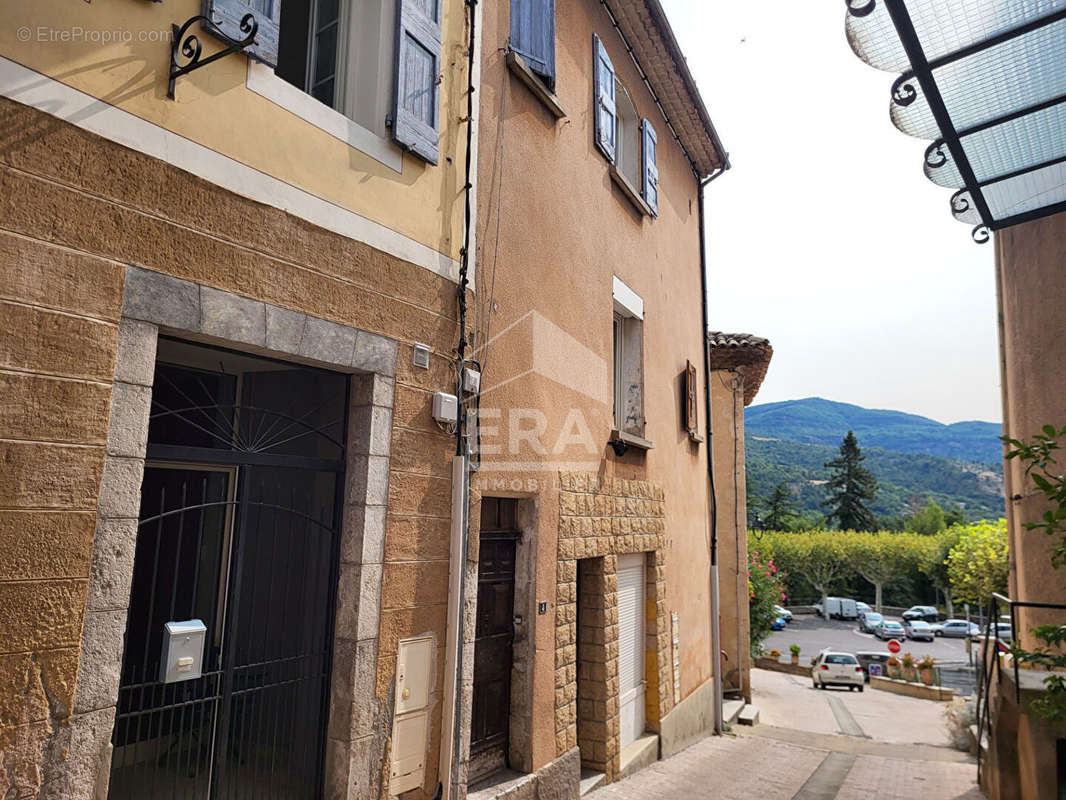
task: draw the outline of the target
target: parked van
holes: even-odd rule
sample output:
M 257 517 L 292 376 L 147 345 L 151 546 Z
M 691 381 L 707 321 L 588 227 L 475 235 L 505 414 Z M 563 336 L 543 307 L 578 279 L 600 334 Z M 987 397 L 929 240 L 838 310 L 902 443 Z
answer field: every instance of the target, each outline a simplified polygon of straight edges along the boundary
M 828 619 L 858 619 L 858 609 L 856 603 L 853 599 L 834 597 L 826 597 L 826 605 L 821 614 Z

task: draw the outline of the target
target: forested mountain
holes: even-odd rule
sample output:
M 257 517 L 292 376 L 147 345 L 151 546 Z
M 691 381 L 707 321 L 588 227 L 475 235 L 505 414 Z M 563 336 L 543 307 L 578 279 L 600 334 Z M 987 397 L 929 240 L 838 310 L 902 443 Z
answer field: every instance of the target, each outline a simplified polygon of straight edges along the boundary
M 854 430 L 865 459 L 863 463 L 876 477 L 880 488 L 871 509 L 879 516 L 902 516 L 932 499 L 945 508 L 962 507 L 968 520 L 1003 517 L 1004 507 L 999 424 L 974 422 L 945 425 L 923 417 L 891 411 L 870 410 L 857 406 L 815 398 L 751 407 L 745 413 L 748 496 L 767 499 L 777 484 L 784 483 L 790 487 L 798 512 L 823 514 L 824 484 L 829 475 L 825 463 L 838 456 L 840 443 L 848 430 Z
M 997 437 L 1001 434 L 1001 425 L 994 423 L 971 421 L 947 425 L 925 417 L 896 411 L 867 409 L 859 406 L 817 398 L 809 398 L 753 406 L 745 411 L 745 428 L 749 436 L 780 439 L 804 443 L 838 446 L 848 430 L 853 430 L 863 449 L 875 447 L 906 453 L 917 453 L 997 466 L 1002 456 L 1001 445 Z

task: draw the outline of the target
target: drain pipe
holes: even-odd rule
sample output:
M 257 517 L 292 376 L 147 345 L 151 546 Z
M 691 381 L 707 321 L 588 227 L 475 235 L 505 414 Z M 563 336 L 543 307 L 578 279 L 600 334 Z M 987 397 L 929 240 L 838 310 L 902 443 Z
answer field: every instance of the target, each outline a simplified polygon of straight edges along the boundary
M 723 694 L 718 556 L 717 517 L 717 505 L 713 459 L 713 445 L 710 356 L 707 339 L 709 323 L 707 261 L 705 238 L 705 211 L 704 188 L 728 169 L 730 165 L 726 154 L 725 164 L 698 184 L 699 245 L 702 322 L 700 342 L 703 352 L 705 413 L 707 429 L 706 458 L 709 492 L 709 551 L 710 561 L 709 592 L 711 635 L 711 655 L 714 716 L 714 733 L 723 734 Z
M 466 632 L 465 627 L 465 605 L 469 543 L 470 468 L 471 462 L 466 424 L 466 404 L 460 402 L 456 430 L 456 448 L 452 464 L 451 524 L 449 556 L 451 567 L 450 572 L 445 650 L 444 693 L 438 775 L 440 780 L 436 796 L 448 800 L 463 794 L 459 785 L 462 754 L 463 684 L 473 677 L 463 675 Z M 474 169 L 477 143 L 476 129 L 478 122 L 476 93 L 480 82 L 480 51 L 477 35 L 477 22 L 480 15 L 478 0 L 465 0 L 469 10 L 468 75 L 466 121 L 467 125 L 464 192 L 465 196 L 463 237 L 457 293 L 459 334 L 456 397 L 463 398 L 463 369 L 466 365 L 467 331 L 467 295 L 471 265 L 474 208 L 476 202 Z

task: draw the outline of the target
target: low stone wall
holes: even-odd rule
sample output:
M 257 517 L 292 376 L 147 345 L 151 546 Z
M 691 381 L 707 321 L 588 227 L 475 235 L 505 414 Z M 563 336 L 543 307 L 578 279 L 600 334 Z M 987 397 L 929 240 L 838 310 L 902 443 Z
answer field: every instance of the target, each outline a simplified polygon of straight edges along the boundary
M 799 664 L 793 664 L 789 661 L 780 661 L 764 656 L 756 658 L 755 667 L 763 669 L 808 677 L 810 676 L 811 666 L 808 662 L 805 664 L 802 656 Z
M 953 690 L 947 687 L 933 686 L 903 680 L 877 676 L 870 676 L 870 687 L 907 696 L 937 701 L 951 701 L 954 694 Z

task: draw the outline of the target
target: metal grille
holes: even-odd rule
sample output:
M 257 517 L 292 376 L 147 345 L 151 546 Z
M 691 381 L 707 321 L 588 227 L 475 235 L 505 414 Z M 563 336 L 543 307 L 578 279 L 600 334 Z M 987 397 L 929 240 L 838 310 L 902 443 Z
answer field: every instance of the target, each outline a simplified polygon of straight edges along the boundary
M 110 789 L 111 798 L 311 798 L 321 796 L 339 540 L 339 502 L 343 481 L 342 436 L 346 403 L 346 378 L 258 359 L 234 358 L 223 353 L 216 372 L 200 372 L 186 365 L 160 364 L 157 369 L 130 603 L 115 728 Z M 201 677 L 175 683 L 162 683 L 162 653 L 165 622 L 201 619 L 207 628 Z M 324 408 L 341 409 L 341 422 L 320 427 L 311 422 Z M 242 405 L 243 399 L 256 396 L 255 407 Z

